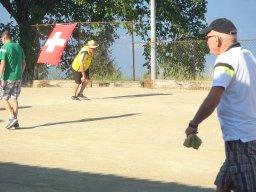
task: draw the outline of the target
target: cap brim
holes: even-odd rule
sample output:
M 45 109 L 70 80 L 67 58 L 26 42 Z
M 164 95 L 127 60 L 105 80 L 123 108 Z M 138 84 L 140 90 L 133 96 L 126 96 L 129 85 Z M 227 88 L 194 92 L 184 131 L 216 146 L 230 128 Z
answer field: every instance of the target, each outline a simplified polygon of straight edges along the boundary
M 87 46 L 90 48 L 96 48 L 100 45 L 95 45 L 93 46 Z
M 211 27 L 207 27 L 205 28 L 198 32 L 201 34 L 207 34 L 213 29 Z

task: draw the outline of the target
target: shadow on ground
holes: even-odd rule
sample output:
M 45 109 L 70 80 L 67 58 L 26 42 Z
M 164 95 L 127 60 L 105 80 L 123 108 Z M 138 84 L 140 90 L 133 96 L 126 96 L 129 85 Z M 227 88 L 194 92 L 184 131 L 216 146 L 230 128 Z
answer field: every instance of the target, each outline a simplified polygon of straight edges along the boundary
M 37 127 L 51 126 L 61 124 L 77 123 L 84 122 L 96 121 L 108 119 L 118 118 L 122 118 L 132 116 L 140 114 L 138 113 L 128 113 L 130 114 L 126 114 L 114 116 L 110 116 L 95 118 L 89 118 L 77 120 L 67 121 L 56 122 L 43 124 L 41 125 L 32 126 L 28 127 L 21 127 L 17 129 L 14 130 L 30 129 L 39 128 Z
M 203 188 L 195 186 L 189 186 L 173 182 L 165 183 L 157 181 L 144 180 L 140 179 L 121 177 L 121 176 L 97 174 L 71 171 L 61 169 L 37 167 L 33 166 L 20 165 L 12 163 L 6 163 L 0 162 L 0 191 L 3 192 L 213 192 L 213 189 L 207 188 Z
M 19 106 L 19 109 L 31 108 L 33 106 Z M 4 108 L 0 108 L 0 110 L 6 110 Z
M 164 96 L 171 95 L 173 94 L 158 93 L 151 93 L 149 94 L 141 94 L 131 95 L 117 96 L 111 97 L 95 98 L 92 99 L 115 99 L 130 98 L 135 98 L 142 97 L 157 96 Z

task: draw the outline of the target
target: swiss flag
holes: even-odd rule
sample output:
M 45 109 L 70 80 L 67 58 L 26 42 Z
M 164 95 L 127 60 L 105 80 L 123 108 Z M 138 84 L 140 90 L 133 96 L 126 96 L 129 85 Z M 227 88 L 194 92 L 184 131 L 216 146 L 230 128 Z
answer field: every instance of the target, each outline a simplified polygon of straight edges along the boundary
M 63 52 L 66 45 L 76 25 L 76 22 L 75 24 L 67 25 L 56 25 L 53 30 L 48 39 L 43 47 L 41 52 L 37 61 L 37 63 L 45 63 L 49 64 L 58 65 Z

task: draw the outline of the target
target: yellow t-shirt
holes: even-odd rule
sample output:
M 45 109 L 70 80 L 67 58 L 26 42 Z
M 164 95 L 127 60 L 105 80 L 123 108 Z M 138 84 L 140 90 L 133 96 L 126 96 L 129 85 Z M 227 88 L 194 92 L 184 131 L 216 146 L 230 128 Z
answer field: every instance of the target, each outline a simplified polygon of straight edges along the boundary
M 75 58 L 72 64 L 72 68 L 76 71 L 81 72 L 80 68 L 80 64 L 83 63 L 84 68 L 85 72 L 89 67 L 91 63 L 92 59 L 92 55 L 89 51 L 89 48 L 86 46 L 84 46 L 79 52 Z

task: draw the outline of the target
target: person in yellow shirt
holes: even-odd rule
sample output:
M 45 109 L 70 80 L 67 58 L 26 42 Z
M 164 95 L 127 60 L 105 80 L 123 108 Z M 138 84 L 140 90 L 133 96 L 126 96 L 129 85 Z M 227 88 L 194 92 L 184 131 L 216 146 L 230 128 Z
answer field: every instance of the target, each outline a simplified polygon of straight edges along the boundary
M 90 66 L 95 48 L 97 48 L 99 46 L 94 40 L 90 40 L 79 52 L 75 58 L 72 64 L 72 68 L 73 78 L 75 82 L 74 88 L 73 90 L 73 94 L 71 98 L 71 99 L 75 100 L 79 100 L 79 97 L 85 99 L 88 97 L 84 96 L 83 92 L 85 88 L 89 82 L 90 79 L 89 74 L 89 66 Z M 79 86 L 81 85 L 80 91 L 78 92 Z

